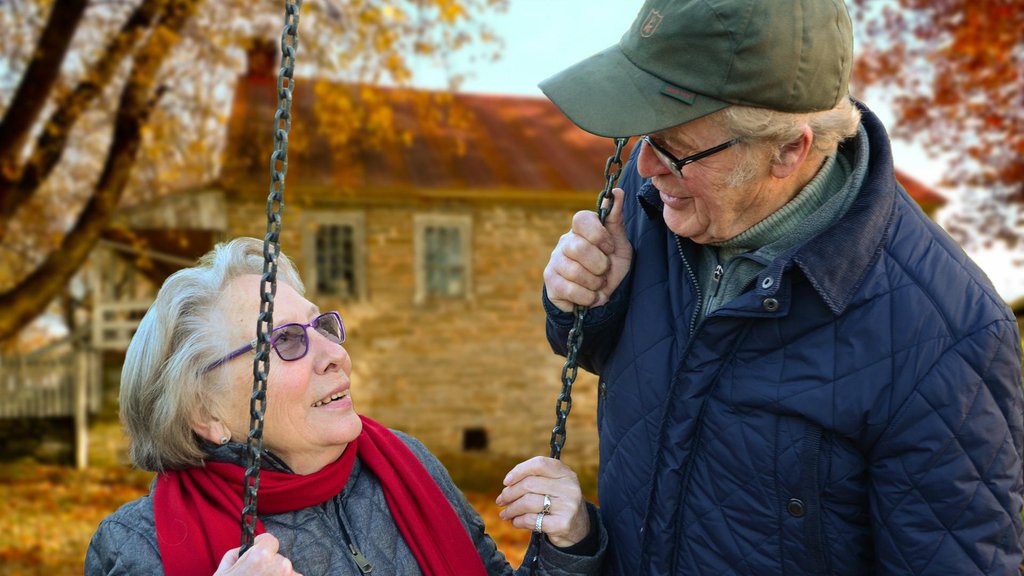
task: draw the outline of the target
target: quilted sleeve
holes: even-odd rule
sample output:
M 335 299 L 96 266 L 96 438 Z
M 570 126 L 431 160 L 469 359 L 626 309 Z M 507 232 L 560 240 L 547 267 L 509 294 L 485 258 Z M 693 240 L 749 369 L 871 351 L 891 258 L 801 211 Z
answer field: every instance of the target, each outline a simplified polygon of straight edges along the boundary
M 870 453 L 870 506 L 878 574 L 1016 574 L 1022 559 L 1022 454 L 1024 450 L 1024 403 L 1021 386 L 1021 347 L 1015 323 L 1001 319 L 949 346 L 914 385 L 906 397 L 900 400 L 885 430 Z
M 401 431 L 393 430 L 403 441 L 424 465 L 452 505 L 467 531 L 483 561 L 487 574 L 491 576 L 527 576 L 530 572 L 528 559 L 536 554 L 536 548 L 531 544 L 519 569 L 514 570 L 485 529 L 484 520 L 455 485 L 443 464 L 418 440 Z M 594 554 L 582 556 L 564 552 L 553 545 L 546 545 L 541 547 L 538 576 L 588 576 L 601 574 L 608 545 L 608 535 L 600 519 L 598 509 L 588 502 L 592 529 L 596 531 L 598 547 Z
M 84 569 L 83 573 L 87 576 L 125 576 L 137 574 L 163 574 L 162 565 L 156 539 L 155 527 L 152 523 L 152 506 L 147 497 L 132 502 L 124 506 L 111 516 L 102 521 L 93 536 L 86 552 Z
M 584 318 L 583 329 L 584 338 L 579 357 L 579 365 L 596 375 L 600 373 L 605 359 L 614 346 L 621 332 L 628 302 L 630 276 L 628 274 L 609 300 L 604 306 L 588 310 Z M 550 303 L 545 290 L 542 297 L 544 308 L 547 314 L 546 333 L 549 344 L 555 353 L 565 357 L 568 352 L 568 336 L 574 322 L 574 314 L 563 312 Z
M 583 329 L 584 337 L 578 365 L 595 374 L 601 373 L 605 359 L 616 343 L 624 323 L 634 271 L 631 269 L 605 305 L 588 310 L 584 320 Z M 574 321 L 574 315 L 560 310 L 551 303 L 545 289 L 542 293 L 542 302 L 546 315 L 546 335 L 553 352 L 566 357 L 568 336 Z M 636 169 L 636 163 L 641 146 L 635 145 L 628 160 L 622 171 L 623 176 L 618 185 L 625 191 L 624 199 L 634 198 L 643 181 Z M 638 202 L 628 200 L 623 203 L 623 216 L 631 243 L 636 244 L 630 231 L 630 224 L 637 216 Z

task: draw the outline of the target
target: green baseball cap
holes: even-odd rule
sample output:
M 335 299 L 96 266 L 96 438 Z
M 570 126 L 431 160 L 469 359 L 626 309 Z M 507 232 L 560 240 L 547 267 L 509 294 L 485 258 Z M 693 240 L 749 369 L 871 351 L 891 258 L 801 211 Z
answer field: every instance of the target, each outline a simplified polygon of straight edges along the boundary
M 677 126 L 734 104 L 800 113 L 831 109 L 847 96 L 852 59 L 852 26 L 844 0 L 647 0 L 630 28 L 616 44 L 539 83 L 541 89 L 578 127 L 600 136 L 621 137 L 650 133 Z

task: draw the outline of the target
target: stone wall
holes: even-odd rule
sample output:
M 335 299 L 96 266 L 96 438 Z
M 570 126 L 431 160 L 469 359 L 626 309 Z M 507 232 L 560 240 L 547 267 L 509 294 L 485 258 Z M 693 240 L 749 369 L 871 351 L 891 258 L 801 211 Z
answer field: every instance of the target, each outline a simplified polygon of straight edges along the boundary
M 462 452 L 466 434 L 486 433 L 487 450 L 467 454 L 474 458 L 507 461 L 547 454 L 564 359 L 553 354 L 547 344 L 540 298 L 543 268 L 558 237 L 569 227 L 573 212 L 587 203 L 558 206 L 525 203 L 421 198 L 410 202 L 350 203 L 330 209 L 360 212 L 365 225 L 366 246 L 367 296 L 361 300 L 341 301 L 311 297 L 323 310 L 338 309 L 344 318 L 349 337 L 346 346 L 353 359 L 353 397 L 359 412 L 420 438 L 435 454 L 455 456 Z M 472 223 L 472 294 L 466 299 L 429 299 L 417 304 L 413 222 L 417 214 L 469 215 Z M 597 464 L 596 403 L 596 378 L 581 370 L 573 391 L 573 405 L 563 459 L 582 471 Z M 318 209 L 288 206 L 283 220 L 282 250 L 303 267 L 303 215 Z M 233 205 L 229 212 L 231 233 L 261 237 L 265 228 L 264 205 Z M 307 285 L 313 285 L 311 271 L 301 270 Z

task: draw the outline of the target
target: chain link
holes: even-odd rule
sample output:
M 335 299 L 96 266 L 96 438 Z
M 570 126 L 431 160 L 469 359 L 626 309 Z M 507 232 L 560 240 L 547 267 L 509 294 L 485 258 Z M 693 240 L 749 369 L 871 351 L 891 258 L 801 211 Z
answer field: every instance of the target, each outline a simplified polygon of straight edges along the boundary
M 266 207 L 267 230 L 264 242 L 264 265 L 261 283 L 261 305 L 257 328 L 256 354 L 253 365 L 254 382 L 250 403 L 250 428 L 247 440 L 247 467 L 244 481 L 245 489 L 242 513 L 242 538 L 240 555 L 253 546 L 257 517 L 257 496 L 259 487 L 263 429 L 271 344 L 270 337 L 273 326 L 273 301 L 276 294 L 277 262 L 280 252 L 280 233 L 287 162 L 287 140 L 291 125 L 291 111 L 295 57 L 298 45 L 297 30 L 301 0 L 286 0 L 285 24 L 281 36 L 282 63 L 278 80 L 278 106 L 274 123 L 274 151 L 271 156 L 271 185 Z M 569 334 L 567 359 L 562 370 L 562 389 L 556 404 L 556 423 L 551 436 L 551 458 L 559 458 L 566 438 L 565 424 L 571 408 L 571 390 L 578 373 L 578 355 L 583 339 L 582 325 L 588 308 L 577 305 L 574 309 L 574 324 Z M 611 192 L 622 170 L 621 152 L 628 139 L 615 138 L 615 153 L 607 159 L 605 167 L 605 185 L 597 200 L 597 212 L 603 225 L 614 201 Z M 531 575 L 535 570 L 539 559 L 537 555 L 531 561 Z M 533 534 L 533 540 L 539 545 L 539 534 Z
M 250 425 L 247 440 L 247 464 L 244 481 L 244 502 L 241 515 L 242 533 L 240 554 L 244 554 L 253 544 L 258 517 L 257 496 L 259 490 L 264 417 L 266 402 L 267 379 L 270 369 L 271 334 L 273 327 L 273 303 L 277 287 L 277 264 L 280 251 L 280 234 L 287 163 L 288 136 L 291 126 L 291 112 L 295 57 L 298 45 L 297 30 L 301 0 L 285 0 L 285 22 L 280 41 L 282 57 L 278 80 L 278 107 L 274 121 L 274 150 L 271 156 L 271 184 L 266 207 L 267 227 L 263 248 L 264 264 L 260 287 L 261 303 L 257 329 L 256 355 L 253 364 L 254 381 L 250 403 Z
M 551 434 L 550 445 L 552 458 L 560 459 L 566 436 L 566 421 L 572 406 L 571 393 L 578 371 L 578 356 L 583 340 L 583 324 L 587 307 L 574 305 L 574 322 L 568 336 L 566 361 L 563 366 L 561 375 L 562 387 L 555 406 L 556 422 Z M 606 160 L 605 171 L 605 185 L 597 200 L 596 207 L 600 222 L 604 224 L 612 208 L 614 200 L 612 190 L 620 175 L 623 166 L 621 155 L 628 138 L 615 138 L 615 152 Z M 533 532 L 531 542 L 537 553 L 531 558 L 530 571 L 531 576 L 536 573 L 539 559 L 539 547 L 542 541 L 540 534 Z
M 571 390 L 577 376 L 578 368 L 577 356 L 582 345 L 583 337 L 582 327 L 587 308 L 576 304 L 574 308 L 574 322 L 568 336 L 566 361 L 563 366 L 561 376 L 562 388 L 556 403 L 556 423 L 552 431 L 550 442 L 551 458 L 559 459 L 566 437 L 565 423 L 571 409 Z M 597 213 L 603 225 L 612 208 L 614 197 L 611 192 L 620 175 L 622 169 L 621 152 L 628 139 L 624 138 L 615 138 L 615 153 L 607 159 L 605 167 L 605 185 L 597 200 Z

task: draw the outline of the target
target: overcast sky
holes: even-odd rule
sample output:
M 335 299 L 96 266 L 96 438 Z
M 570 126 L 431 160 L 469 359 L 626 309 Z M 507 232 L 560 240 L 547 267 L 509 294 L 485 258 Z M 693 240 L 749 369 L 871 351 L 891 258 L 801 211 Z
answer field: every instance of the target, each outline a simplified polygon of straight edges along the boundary
M 461 89 L 470 92 L 543 96 L 536 84 L 544 79 L 573 64 L 617 42 L 629 26 L 643 4 L 643 0 L 510 0 L 509 11 L 487 17 L 486 22 L 504 41 L 505 47 L 501 58 L 495 62 L 457 63 L 456 68 L 472 73 Z M 992 253 L 973 252 L 972 255 L 990 276 L 1003 297 L 1009 301 L 1024 296 L 1024 270 L 1007 265 L 1010 260 L 1004 251 Z M 900 141 L 893 141 L 894 165 L 924 183 L 935 186 L 941 175 L 945 165 L 932 159 L 918 146 Z M 884 94 L 857 94 L 880 118 L 887 127 L 893 124 L 893 117 L 884 100 Z M 425 65 L 416 70 L 416 84 L 430 88 L 444 87 L 444 78 L 438 69 Z
M 489 16 L 484 20 L 505 42 L 505 49 L 497 62 L 458 62 L 458 68 L 471 74 L 461 90 L 471 92 L 518 94 L 542 96 L 537 84 L 544 79 L 577 62 L 616 43 L 629 26 L 642 5 L 643 0 L 511 0 L 508 12 Z M 894 151 L 897 166 L 923 182 L 933 184 L 937 181 L 940 165 L 928 159 L 920 150 L 896 141 Z M 425 65 L 417 69 L 417 85 L 436 88 L 443 87 L 444 78 L 438 69 Z M 876 94 L 875 100 L 866 102 L 885 124 L 890 124 L 892 115 Z

